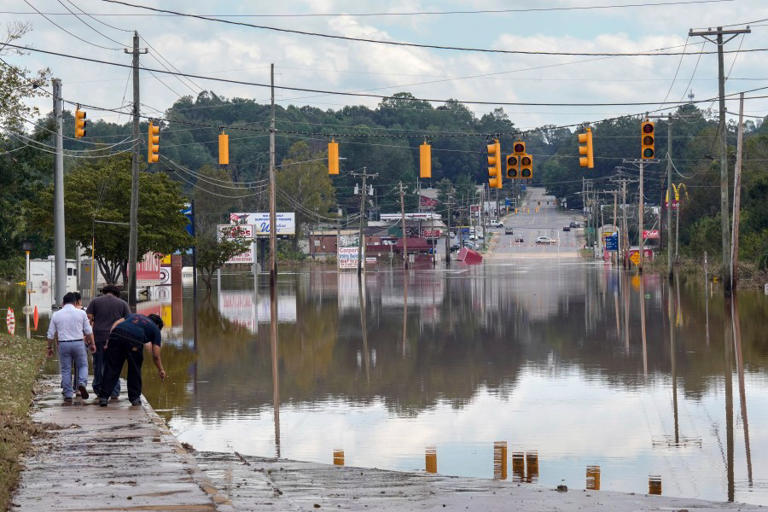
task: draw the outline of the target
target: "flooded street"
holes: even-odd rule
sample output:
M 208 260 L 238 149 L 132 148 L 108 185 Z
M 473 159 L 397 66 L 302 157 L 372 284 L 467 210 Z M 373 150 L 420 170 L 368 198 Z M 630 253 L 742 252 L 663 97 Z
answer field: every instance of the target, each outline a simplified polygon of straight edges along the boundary
M 545 262 L 538 261 L 419 269 L 369 272 L 361 286 L 356 275 L 318 266 L 280 274 L 278 282 L 279 347 L 276 356 L 270 349 L 268 276 L 226 275 L 208 299 L 200 300 L 198 343 L 193 341 L 193 316 L 189 288 L 183 305 L 165 293 L 140 306 L 139 312 L 158 312 L 167 318 L 162 357 L 170 376 L 163 384 L 146 363 L 144 394 L 181 440 L 203 450 L 331 463 L 335 460 L 349 465 L 534 482 L 550 487 L 564 483 L 571 487 L 645 493 L 655 489 L 665 495 L 768 504 L 768 461 L 763 455 L 768 449 L 768 342 L 762 327 L 768 319 L 768 298 L 755 292 L 741 292 L 735 305 L 735 331 L 718 286 L 706 294 L 703 276 L 669 283 L 658 275 L 638 277 L 575 259 Z M 1 289 L 0 300 L 20 306 L 24 291 Z M 273 379 L 273 355 L 276 359 L 280 379 Z M 37 334 L 43 333 L 48 317 L 43 315 Z

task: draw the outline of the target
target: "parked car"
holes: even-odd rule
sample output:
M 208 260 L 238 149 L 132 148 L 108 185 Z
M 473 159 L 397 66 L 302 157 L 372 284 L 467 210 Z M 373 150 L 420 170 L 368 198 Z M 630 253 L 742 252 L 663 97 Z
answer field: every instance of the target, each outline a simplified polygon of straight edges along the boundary
M 493 220 L 489 223 L 491 227 L 500 228 L 504 227 L 504 223 L 498 220 Z
M 569 226 L 564 226 L 563 229 L 564 232 L 569 232 L 571 229 L 571 227 Z
M 538 236 L 536 240 L 535 244 L 541 244 L 546 245 L 558 243 L 553 239 L 547 236 Z
M 504 231 L 505 235 L 512 235 L 513 233 L 513 228 L 511 227 L 506 227 Z

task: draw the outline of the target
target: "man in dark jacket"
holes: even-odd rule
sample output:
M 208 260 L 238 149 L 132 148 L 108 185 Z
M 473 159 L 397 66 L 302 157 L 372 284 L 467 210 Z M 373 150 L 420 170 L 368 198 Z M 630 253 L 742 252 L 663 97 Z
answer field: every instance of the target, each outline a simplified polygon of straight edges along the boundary
M 160 356 L 162 320 L 157 314 L 151 314 L 147 316 L 139 314 L 130 314 L 126 318 L 117 320 L 113 326 L 107 342 L 105 354 L 105 367 L 99 399 L 100 406 L 107 406 L 110 393 L 118 379 L 124 363 L 128 361 L 127 383 L 129 400 L 133 406 L 141 405 L 141 392 L 142 388 L 141 373 L 144 349 L 149 348 L 152 353 L 153 361 L 158 370 L 160 377 L 163 381 L 166 375 Z
M 100 395 L 104 368 L 104 362 L 105 346 L 112 327 L 117 320 L 127 317 L 131 312 L 128 303 L 120 298 L 120 289 L 114 285 L 106 285 L 102 290 L 102 295 L 92 300 L 87 307 L 86 312 L 93 328 L 96 347 L 96 351 L 93 355 L 93 372 L 94 376 L 92 384 L 93 390 L 96 395 Z M 116 399 L 120 393 L 120 384 L 118 380 L 111 392 L 112 399 Z

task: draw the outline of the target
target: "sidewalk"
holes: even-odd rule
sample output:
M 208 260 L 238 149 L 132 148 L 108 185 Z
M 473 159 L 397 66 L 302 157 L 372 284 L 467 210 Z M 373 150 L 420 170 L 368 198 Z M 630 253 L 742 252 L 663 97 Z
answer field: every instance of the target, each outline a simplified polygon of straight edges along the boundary
M 21 461 L 24 466 L 19 487 L 12 501 L 11 510 L 35 511 L 52 510 L 60 511 L 111 510 L 167 510 L 192 512 L 233 510 L 226 500 L 221 498 L 199 470 L 195 461 L 182 447 L 149 405 L 131 407 L 125 396 L 105 408 L 99 407 L 93 395 L 86 401 L 64 406 L 56 382 L 45 382 L 42 394 L 33 409 L 33 421 L 45 424 L 45 435 L 33 440 L 32 448 Z

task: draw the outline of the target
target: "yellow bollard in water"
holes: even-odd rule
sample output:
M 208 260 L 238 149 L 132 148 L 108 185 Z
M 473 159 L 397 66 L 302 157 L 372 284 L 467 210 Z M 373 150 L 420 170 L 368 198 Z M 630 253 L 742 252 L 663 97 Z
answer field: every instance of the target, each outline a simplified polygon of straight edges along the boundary
M 494 479 L 506 480 L 507 476 L 507 441 L 496 441 L 494 444 Z
M 529 483 L 536 482 L 538 478 L 539 474 L 539 468 L 538 451 L 531 451 L 526 453 L 526 481 Z
M 425 455 L 426 463 L 426 472 L 434 474 L 437 473 L 436 447 L 427 447 Z
M 586 490 L 600 490 L 601 486 L 601 473 L 600 466 L 596 465 L 591 465 L 586 467 Z
M 344 451 L 343 449 L 334 449 L 333 452 L 333 464 L 339 466 L 344 466 L 345 462 Z
M 525 482 L 525 456 L 524 452 L 513 452 L 512 457 L 512 462 L 513 482 Z
M 648 486 L 649 484 L 649 489 L 648 493 L 652 495 L 662 495 L 662 481 L 660 475 L 649 475 Z

